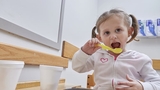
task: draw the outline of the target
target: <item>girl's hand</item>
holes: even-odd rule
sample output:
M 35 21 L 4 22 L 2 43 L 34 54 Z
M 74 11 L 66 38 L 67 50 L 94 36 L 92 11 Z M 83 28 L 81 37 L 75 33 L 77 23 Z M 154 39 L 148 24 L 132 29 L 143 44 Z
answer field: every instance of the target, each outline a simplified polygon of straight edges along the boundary
M 100 41 L 96 38 L 92 38 L 92 39 L 85 43 L 85 45 L 81 48 L 83 52 L 84 52 L 89 55 L 90 55 L 97 51 L 100 47 L 99 47 L 96 45 L 100 43 Z
M 127 75 L 126 78 L 128 81 L 129 82 L 118 82 L 118 84 L 119 86 L 123 86 L 124 87 L 116 87 L 116 90 L 143 90 L 143 87 L 140 82 L 137 81 L 132 79 Z

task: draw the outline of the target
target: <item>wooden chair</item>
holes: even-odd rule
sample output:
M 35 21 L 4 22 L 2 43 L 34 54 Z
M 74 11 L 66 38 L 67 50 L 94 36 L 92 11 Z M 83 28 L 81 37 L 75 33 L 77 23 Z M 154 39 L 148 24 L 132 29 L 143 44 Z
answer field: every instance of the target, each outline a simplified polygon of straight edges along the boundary
M 63 41 L 62 51 L 61 56 L 62 57 L 70 59 L 72 59 L 73 56 L 75 52 L 79 50 L 79 48 L 70 43 L 66 41 Z
M 94 73 L 91 75 L 87 75 L 87 88 L 91 88 L 94 87 L 95 83 L 94 82 Z

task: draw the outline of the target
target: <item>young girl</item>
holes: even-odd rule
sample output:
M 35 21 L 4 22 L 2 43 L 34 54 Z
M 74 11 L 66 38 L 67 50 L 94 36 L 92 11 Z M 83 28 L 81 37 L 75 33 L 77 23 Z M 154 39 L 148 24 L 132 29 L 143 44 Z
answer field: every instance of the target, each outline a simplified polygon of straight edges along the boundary
M 98 19 L 96 25 L 93 29 L 92 34 L 93 38 L 87 42 L 85 44 L 81 49 L 74 54 L 72 61 L 72 66 L 74 70 L 80 73 L 87 72 L 91 70 L 94 70 L 94 77 L 95 85 L 94 90 L 160 90 L 160 77 L 154 69 L 153 70 L 152 64 L 152 60 L 146 55 L 142 53 L 136 51 L 130 50 L 126 50 L 126 44 L 134 40 L 138 32 L 138 24 L 136 19 L 133 15 L 129 15 L 123 11 L 115 9 L 113 9 L 109 11 L 102 14 Z M 111 51 L 103 50 L 98 46 L 96 45 L 100 43 L 102 43 L 114 49 L 115 48 L 121 48 L 122 52 L 118 54 L 114 53 Z M 97 29 L 97 34 L 95 34 L 95 29 Z

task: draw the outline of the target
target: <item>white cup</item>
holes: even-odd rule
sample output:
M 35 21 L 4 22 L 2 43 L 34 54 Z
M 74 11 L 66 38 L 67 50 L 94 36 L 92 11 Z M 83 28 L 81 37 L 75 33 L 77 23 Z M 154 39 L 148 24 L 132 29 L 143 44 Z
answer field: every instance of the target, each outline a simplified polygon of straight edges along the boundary
M 40 65 L 40 90 L 57 90 L 59 81 L 60 79 L 61 74 L 63 70 L 63 67 L 51 66 L 44 65 Z
M 0 90 L 15 90 L 20 76 L 22 70 L 24 66 L 24 62 L 23 61 L 19 61 L 5 60 L 0 60 Z

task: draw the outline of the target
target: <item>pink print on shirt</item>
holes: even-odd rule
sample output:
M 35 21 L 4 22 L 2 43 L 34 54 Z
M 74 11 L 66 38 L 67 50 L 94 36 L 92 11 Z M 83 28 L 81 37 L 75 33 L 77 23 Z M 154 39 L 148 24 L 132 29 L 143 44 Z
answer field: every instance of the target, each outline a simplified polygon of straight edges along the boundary
M 100 58 L 100 60 L 103 64 L 104 63 L 108 61 L 108 58 Z

